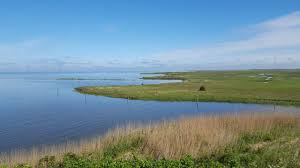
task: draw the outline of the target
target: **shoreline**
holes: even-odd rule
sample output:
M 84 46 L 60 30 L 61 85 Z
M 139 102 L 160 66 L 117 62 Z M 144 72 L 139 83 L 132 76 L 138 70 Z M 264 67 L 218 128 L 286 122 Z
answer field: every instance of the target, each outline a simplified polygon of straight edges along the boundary
M 235 103 L 258 104 L 288 105 L 291 106 L 300 106 L 300 96 L 298 96 L 281 81 L 282 76 L 288 79 L 294 80 L 295 84 L 300 81 L 299 79 L 293 79 L 293 73 L 300 73 L 296 69 L 295 72 L 291 71 L 261 70 L 246 70 L 244 71 L 216 71 L 179 72 L 153 73 L 154 74 L 163 74 L 158 76 L 145 76 L 141 79 L 148 80 L 180 80 L 183 82 L 174 82 L 159 84 L 144 85 L 140 86 L 138 85 L 116 86 L 86 86 L 75 88 L 74 90 L 83 94 L 89 94 L 99 96 L 104 96 L 116 98 L 121 98 L 137 100 L 173 101 L 207 102 L 220 102 Z M 203 92 L 198 91 L 197 88 L 201 85 L 207 86 L 207 91 Z M 279 79 L 273 79 L 273 73 L 277 73 Z M 266 77 L 260 74 L 272 74 L 272 77 Z M 294 86 L 300 93 L 300 86 Z M 207 78 L 212 78 L 208 75 L 217 76 L 210 79 L 204 79 Z M 248 85 L 247 88 L 243 88 L 243 84 Z M 231 79 L 231 75 L 237 76 Z M 259 90 L 255 93 L 250 93 L 255 91 L 253 90 Z M 260 90 L 264 93 L 262 94 L 258 91 Z M 214 82 L 219 82 L 216 84 L 212 83 Z M 272 86 L 274 82 L 277 83 Z M 230 86 L 231 83 L 234 86 Z M 251 85 L 252 82 L 254 86 Z
M 136 98 L 133 96 L 124 96 L 116 97 L 118 96 L 100 94 L 88 91 L 87 88 L 95 87 L 93 86 L 84 86 L 82 87 L 74 88 L 75 91 L 81 94 L 85 94 L 97 96 L 102 96 L 112 98 L 116 98 L 133 100 L 150 101 L 169 102 L 197 102 L 202 103 L 200 102 L 207 103 L 227 103 L 246 104 L 266 105 L 274 105 L 290 107 L 300 107 L 300 101 L 294 102 L 289 101 L 291 100 L 281 101 L 268 101 L 271 99 L 266 99 L 266 101 L 263 101 L 263 99 L 253 100 L 246 99 L 244 100 L 239 99 L 237 100 L 230 98 L 228 98 L 228 100 L 222 98 L 220 99 L 214 99 L 216 98 L 208 99 L 198 99 L 197 101 L 197 98 L 193 99 L 170 99 L 156 98 L 152 99 L 144 98 Z M 106 87 L 110 87 L 112 86 L 108 86 Z M 120 86 L 115 86 L 118 87 Z
M 169 120 L 145 125 L 129 125 L 115 129 L 102 136 L 83 140 L 79 142 L 69 142 L 64 144 L 49 146 L 39 149 L 33 149 L 30 151 L 17 151 L 0 155 L 0 168 L 4 164 L 11 166 L 15 166 L 19 163 L 23 163 L 23 166 L 32 167 L 38 164 L 43 164 L 63 165 L 70 163 L 87 167 L 93 167 L 94 164 L 101 165 L 108 162 L 112 165 L 122 165 L 126 164 L 135 165 L 139 163 L 149 162 L 155 165 L 164 160 L 164 164 L 168 165 L 174 162 L 179 164 L 186 159 L 195 164 L 213 163 L 217 163 L 224 166 L 229 166 L 231 162 L 230 160 L 236 158 L 240 158 L 236 163 L 244 166 L 248 165 L 257 164 L 267 165 L 272 163 L 282 164 L 275 162 L 278 157 L 283 159 L 284 163 L 289 165 L 300 164 L 300 162 L 294 162 L 293 158 L 299 149 L 298 143 L 300 144 L 299 135 L 299 124 L 300 120 L 299 113 L 269 112 L 262 113 L 233 114 L 215 115 L 206 115 L 195 117 L 185 117 L 173 120 Z M 220 158 L 229 157 L 227 161 Z M 246 159 L 245 155 L 252 156 Z M 268 157 L 271 151 L 272 157 Z M 250 158 L 261 158 L 258 160 Z

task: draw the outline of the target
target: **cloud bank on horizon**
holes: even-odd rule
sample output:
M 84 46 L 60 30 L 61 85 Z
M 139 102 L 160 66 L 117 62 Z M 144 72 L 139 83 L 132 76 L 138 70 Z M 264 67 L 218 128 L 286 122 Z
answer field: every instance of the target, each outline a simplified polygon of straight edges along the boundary
M 0 71 L 40 71 L 46 67 L 47 71 L 88 71 L 125 69 L 132 70 L 184 70 L 207 69 L 239 69 L 262 68 L 300 68 L 300 10 L 283 16 L 245 27 L 244 33 L 248 36 L 238 40 L 231 40 L 188 48 L 178 49 L 158 53 L 154 53 L 133 58 L 128 58 L 124 57 L 120 58 L 116 57 L 112 58 L 96 58 L 92 56 L 66 56 L 51 58 L 51 47 L 44 45 L 48 43 L 48 38 L 39 38 L 16 43 L 4 44 L 0 44 Z M 117 25 L 113 24 L 108 24 L 104 26 L 104 31 L 111 33 L 118 31 Z M 50 52 L 50 56 L 44 57 L 41 55 L 46 51 Z

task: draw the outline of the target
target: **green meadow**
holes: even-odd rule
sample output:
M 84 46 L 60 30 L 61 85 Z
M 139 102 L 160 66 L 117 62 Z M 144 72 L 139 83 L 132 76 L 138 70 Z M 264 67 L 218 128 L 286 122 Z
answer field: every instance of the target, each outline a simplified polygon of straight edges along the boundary
M 82 87 L 76 88 L 75 90 L 81 93 L 105 96 L 119 98 L 146 100 L 173 101 L 192 101 L 215 102 L 226 102 L 249 103 L 261 103 L 287 105 L 300 105 L 300 70 L 242 70 L 238 71 L 205 71 L 183 72 L 171 72 L 161 73 L 162 75 L 151 76 L 143 77 L 144 79 L 153 80 L 182 80 L 182 82 L 160 84 L 142 85 L 120 86 L 104 86 Z

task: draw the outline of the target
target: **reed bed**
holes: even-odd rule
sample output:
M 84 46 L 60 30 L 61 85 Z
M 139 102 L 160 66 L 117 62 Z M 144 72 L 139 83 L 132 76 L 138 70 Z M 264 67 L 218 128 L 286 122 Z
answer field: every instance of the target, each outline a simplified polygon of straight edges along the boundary
M 288 113 L 264 113 L 262 114 L 256 113 L 250 114 L 227 115 L 219 116 L 208 116 L 193 118 L 183 118 L 176 121 L 170 121 L 150 126 L 146 131 L 146 143 L 144 149 L 143 149 L 145 153 L 149 153 L 157 157 L 162 156 L 168 158 L 173 158 L 178 159 L 184 155 L 187 154 L 194 156 L 194 157 L 206 155 L 232 142 L 242 133 L 249 133 L 257 131 L 268 131 L 276 126 L 283 124 L 299 125 L 300 121 L 299 115 Z
M 136 131 L 131 124 L 124 127 L 120 127 L 108 132 L 105 136 L 99 136 L 87 139 L 84 139 L 76 141 L 69 141 L 65 143 L 53 145 L 47 145 L 38 147 L 34 147 L 30 149 L 19 149 L 8 152 L 0 153 L 0 167 L 2 163 L 3 164 L 11 166 L 21 163 L 25 163 L 31 165 L 36 165 L 40 159 L 46 156 L 55 156 L 60 159 L 65 153 L 83 154 L 90 153 L 96 151 L 100 151 L 104 148 L 111 144 L 117 143 L 119 141 L 130 134 L 134 134 Z
M 33 148 L 29 150 L 18 150 L 7 153 L 0 154 L 0 163 L 11 166 L 17 163 L 26 163 L 34 165 L 43 157 L 47 155 L 59 157 L 66 153 L 71 152 L 77 154 L 84 154 L 103 151 L 105 148 L 118 143 L 122 140 L 129 141 L 134 137 L 142 137 L 143 141 L 137 150 L 139 154 L 152 157 L 158 159 L 162 157 L 173 159 L 177 159 L 187 154 L 196 157 L 206 156 L 235 141 L 241 134 L 259 131 L 270 131 L 272 128 L 283 125 L 288 125 L 300 128 L 300 115 L 296 113 L 280 113 L 254 113 L 218 115 L 208 115 L 196 117 L 184 117 L 177 120 L 166 121 L 145 125 L 130 124 L 124 127 L 120 127 L 108 132 L 106 135 L 78 141 L 68 142 L 64 144 L 40 147 L 41 148 Z

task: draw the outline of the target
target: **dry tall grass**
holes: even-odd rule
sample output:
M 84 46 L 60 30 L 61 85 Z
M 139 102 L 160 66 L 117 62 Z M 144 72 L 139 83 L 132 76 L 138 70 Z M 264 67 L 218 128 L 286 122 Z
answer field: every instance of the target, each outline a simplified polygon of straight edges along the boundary
M 18 163 L 29 163 L 33 165 L 37 163 L 40 158 L 47 155 L 62 156 L 64 153 L 71 152 L 78 154 L 87 153 L 95 151 L 100 151 L 109 146 L 134 135 L 141 136 L 145 139 L 138 152 L 146 155 L 150 155 L 156 158 L 163 156 L 167 158 L 179 158 L 186 154 L 197 156 L 206 155 L 214 151 L 219 148 L 231 143 L 242 133 L 258 131 L 267 131 L 281 124 L 290 124 L 300 127 L 300 115 L 295 113 L 248 113 L 246 114 L 214 116 L 204 116 L 183 118 L 172 121 L 167 121 L 155 124 L 151 124 L 142 126 L 137 126 L 131 125 L 113 130 L 102 137 L 98 137 L 77 142 L 69 142 L 65 144 L 51 146 L 47 146 L 42 148 L 37 148 L 27 151 L 20 150 L 8 153 L 4 153 L 0 155 L 0 163 L 4 163 L 11 165 Z
M 149 153 L 157 157 L 162 156 L 169 158 L 179 158 L 186 154 L 189 154 L 193 156 L 199 156 L 208 154 L 223 146 L 224 146 L 232 142 L 242 133 L 248 133 L 260 130 L 261 131 L 268 131 L 275 126 L 281 124 L 286 124 L 299 125 L 300 121 L 299 115 L 287 113 L 265 113 L 261 114 L 257 113 L 251 114 L 230 115 L 218 116 L 209 116 L 193 118 L 184 118 L 177 121 L 167 122 L 160 124 L 151 126 L 146 132 L 146 142 L 144 152 Z

